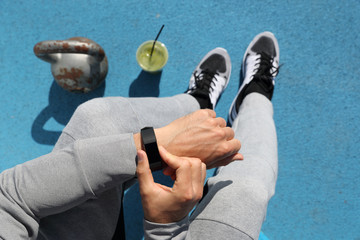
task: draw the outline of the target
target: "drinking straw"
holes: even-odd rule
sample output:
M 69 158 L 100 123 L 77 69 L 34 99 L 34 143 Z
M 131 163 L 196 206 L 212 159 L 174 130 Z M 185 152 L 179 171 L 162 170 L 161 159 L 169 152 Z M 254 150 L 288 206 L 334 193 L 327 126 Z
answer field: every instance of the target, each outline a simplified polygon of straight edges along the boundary
M 150 55 L 150 60 L 152 56 L 154 50 L 155 44 L 162 31 L 164 27 L 164 25 L 162 25 L 162 26 L 156 37 L 154 41 Z

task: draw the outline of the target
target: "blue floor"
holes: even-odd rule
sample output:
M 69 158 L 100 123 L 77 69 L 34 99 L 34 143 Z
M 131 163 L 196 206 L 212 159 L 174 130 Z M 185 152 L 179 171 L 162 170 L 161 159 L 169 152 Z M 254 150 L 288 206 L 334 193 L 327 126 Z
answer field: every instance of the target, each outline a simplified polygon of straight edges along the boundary
M 218 46 L 226 47 L 232 59 L 233 67 L 231 81 L 216 109 L 219 116 L 226 117 L 229 105 L 237 92 L 241 60 L 247 45 L 257 33 L 267 30 L 274 32 L 279 40 L 282 66 L 277 82 L 273 100 L 279 145 L 279 174 L 276 194 L 269 204 L 267 218 L 262 229 L 262 239 L 360 239 L 359 217 L 360 213 L 360 157 L 360 106 L 360 67 L 360 2 L 356 0 L 269 1 L 207 0 L 162 1 L 158 0 L 136 1 L 113 0 L 109 1 L 40 1 L 0 0 L 0 95 L 4 98 L 0 103 L 0 171 L 49 152 L 77 105 L 91 98 L 106 96 L 170 96 L 184 91 L 194 67 L 206 52 Z M 38 41 L 67 39 L 75 36 L 83 36 L 95 40 L 104 48 L 109 60 L 109 72 L 104 86 L 87 95 L 76 95 L 65 92 L 53 82 L 49 64 L 34 56 L 33 47 Z M 169 61 L 161 75 L 150 75 L 142 73 L 135 60 L 136 48 L 144 41 L 155 37 L 162 24 L 166 24 L 159 40 L 165 43 L 169 51 Z M 131 200 L 137 196 L 136 187 L 128 192 L 126 199 L 127 231 L 129 239 L 141 239 L 138 225 L 141 218 L 134 217 L 141 213 L 139 202 L 133 204 Z

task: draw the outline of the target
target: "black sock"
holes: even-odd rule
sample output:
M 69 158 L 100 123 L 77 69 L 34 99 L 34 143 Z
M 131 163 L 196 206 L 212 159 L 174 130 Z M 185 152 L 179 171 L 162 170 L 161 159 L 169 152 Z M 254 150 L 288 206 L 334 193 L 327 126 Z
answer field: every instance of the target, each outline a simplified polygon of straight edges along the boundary
M 263 95 L 269 99 L 271 101 L 273 95 L 274 87 L 271 81 L 258 81 L 255 79 L 245 86 L 241 93 L 238 97 L 236 103 L 236 109 L 239 109 L 242 102 L 245 97 L 249 94 L 255 92 L 259 93 Z
M 206 93 L 196 92 L 196 91 L 194 92 L 189 94 L 191 95 L 198 101 L 201 109 L 213 109 L 213 107 L 208 94 Z

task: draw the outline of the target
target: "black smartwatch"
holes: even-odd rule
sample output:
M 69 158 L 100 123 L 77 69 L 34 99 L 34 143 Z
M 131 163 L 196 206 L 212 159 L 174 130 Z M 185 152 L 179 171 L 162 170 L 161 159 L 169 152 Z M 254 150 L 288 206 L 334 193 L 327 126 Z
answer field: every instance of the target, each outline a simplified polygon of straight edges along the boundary
M 146 127 L 141 129 L 141 136 L 143 148 L 144 148 L 149 160 L 150 168 L 152 171 L 161 170 L 163 167 L 162 159 L 159 153 L 158 147 L 155 134 L 153 127 Z

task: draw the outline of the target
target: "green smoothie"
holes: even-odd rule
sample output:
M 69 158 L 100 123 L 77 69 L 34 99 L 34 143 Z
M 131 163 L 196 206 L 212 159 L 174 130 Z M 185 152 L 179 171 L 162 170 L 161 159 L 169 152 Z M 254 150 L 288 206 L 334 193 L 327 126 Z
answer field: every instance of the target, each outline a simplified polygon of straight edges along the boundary
M 168 52 L 166 46 L 162 43 L 158 41 L 155 44 L 155 46 L 151 57 L 151 51 L 153 46 L 154 40 L 149 40 L 151 41 L 147 41 L 140 45 L 137 51 L 136 56 L 137 61 L 141 68 L 146 71 L 151 72 L 155 72 L 159 71 L 166 65 L 168 58 Z

